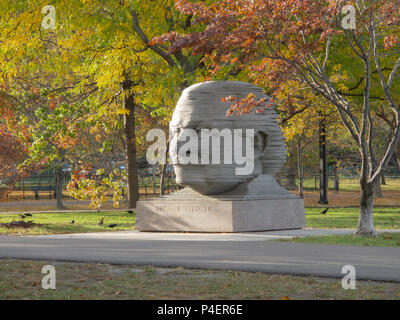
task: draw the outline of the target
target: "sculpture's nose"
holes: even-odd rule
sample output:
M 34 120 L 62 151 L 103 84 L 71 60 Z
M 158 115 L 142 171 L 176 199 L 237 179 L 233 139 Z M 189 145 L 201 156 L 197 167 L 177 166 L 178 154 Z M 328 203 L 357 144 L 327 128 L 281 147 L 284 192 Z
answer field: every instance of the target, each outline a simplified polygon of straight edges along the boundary
M 189 128 L 177 130 L 172 134 L 171 144 L 171 148 L 172 164 L 199 164 L 199 137 L 196 131 Z

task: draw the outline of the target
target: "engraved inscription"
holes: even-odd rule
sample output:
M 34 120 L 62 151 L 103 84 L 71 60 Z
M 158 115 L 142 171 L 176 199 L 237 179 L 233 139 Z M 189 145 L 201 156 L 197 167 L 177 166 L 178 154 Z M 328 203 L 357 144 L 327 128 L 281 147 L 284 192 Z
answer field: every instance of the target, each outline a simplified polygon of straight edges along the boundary
M 178 205 L 170 204 L 156 204 L 155 207 L 158 212 L 169 213 L 173 215 L 177 214 L 194 213 L 208 213 L 212 211 L 212 209 L 210 205 L 204 204 L 182 204 Z

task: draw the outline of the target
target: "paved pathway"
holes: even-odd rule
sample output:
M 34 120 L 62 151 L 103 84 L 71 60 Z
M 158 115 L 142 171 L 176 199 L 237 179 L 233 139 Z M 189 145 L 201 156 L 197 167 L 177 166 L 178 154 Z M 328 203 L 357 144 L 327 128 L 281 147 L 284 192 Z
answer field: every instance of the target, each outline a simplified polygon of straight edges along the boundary
M 282 239 L 290 239 L 296 237 L 319 236 L 341 235 L 354 234 L 354 229 L 341 229 L 303 228 L 305 229 L 283 230 L 278 231 L 256 232 L 230 233 L 188 233 L 184 232 L 180 233 L 169 233 L 128 231 L 106 232 L 87 233 L 48 235 L 35 236 L 36 239 L 95 239 L 99 240 L 108 239 L 124 239 L 128 240 L 167 241 L 262 241 Z M 400 229 L 378 229 L 378 232 L 393 233 L 400 233 Z
M 165 267 L 178 266 L 190 268 L 221 269 L 322 276 L 343 277 L 341 270 L 344 265 L 353 265 L 356 269 L 358 279 L 393 281 L 400 281 L 400 248 L 346 246 L 309 244 L 265 241 L 282 237 L 327 234 L 343 234 L 352 232 L 351 230 L 335 229 L 326 230 L 316 229 L 238 234 L 183 234 L 121 232 L 44 236 L 17 237 L 13 236 L 0 236 L 0 257 L 45 260 L 53 260 L 140 265 L 151 265 Z

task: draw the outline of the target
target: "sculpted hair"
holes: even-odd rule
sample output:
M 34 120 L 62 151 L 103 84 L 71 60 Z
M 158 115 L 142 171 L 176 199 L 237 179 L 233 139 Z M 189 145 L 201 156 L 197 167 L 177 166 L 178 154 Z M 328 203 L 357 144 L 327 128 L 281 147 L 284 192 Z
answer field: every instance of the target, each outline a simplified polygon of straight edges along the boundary
M 286 148 L 282 131 L 277 120 L 278 117 L 273 107 L 265 108 L 264 113 L 256 113 L 255 109 L 251 113 L 243 115 L 226 116 L 230 102 L 223 102 L 222 98 L 233 96 L 240 100 L 252 93 L 256 96 L 256 100 L 264 99 L 271 100 L 261 88 L 249 83 L 237 81 L 210 81 L 196 84 L 184 90 L 175 110 L 173 119 L 184 119 L 188 122 L 211 121 L 218 122 L 220 128 L 254 128 L 255 133 L 260 132 L 266 136 L 266 143 L 267 145 L 261 158 L 262 163 L 263 173 L 272 174 L 278 173 L 286 161 L 287 157 Z M 177 125 L 172 121 L 171 126 Z

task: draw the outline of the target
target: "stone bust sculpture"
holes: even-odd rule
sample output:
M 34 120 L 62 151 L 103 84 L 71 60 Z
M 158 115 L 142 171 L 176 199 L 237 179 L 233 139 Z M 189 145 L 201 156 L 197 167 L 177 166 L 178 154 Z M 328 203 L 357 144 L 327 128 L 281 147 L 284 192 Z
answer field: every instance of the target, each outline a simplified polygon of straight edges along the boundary
M 266 108 L 261 112 L 256 112 L 256 107 L 251 113 L 241 116 L 225 116 L 232 102 L 223 102 L 224 97 L 233 96 L 239 99 L 245 98 L 251 93 L 256 96 L 256 101 L 265 98 L 269 101 L 269 97 L 265 95 L 262 89 L 249 83 L 234 81 L 212 81 L 194 85 L 184 90 L 174 112 L 170 126 L 171 147 L 170 152 L 176 175 L 176 182 L 190 188 L 176 193 L 176 196 L 208 196 L 218 198 L 262 199 L 267 198 L 295 198 L 293 194 L 280 187 L 272 176 L 279 171 L 286 161 L 286 150 L 281 129 L 277 121 L 277 115 L 272 108 Z M 179 147 L 187 141 L 180 136 L 189 130 L 192 134 L 197 133 L 197 137 L 201 137 L 202 131 L 216 129 L 220 132 L 229 130 L 234 133 L 241 128 L 243 134 L 249 130 L 254 130 L 251 142 L 242 135 L 238 136 L 232 135 L 232 142 L 228 136 L 220 139 L 218 144 L 214 146 L 212 138 L 209 148 L 203 146 L 202 142 L 197 143 L 186 153 L 198 153 L 195 158 L 202 159 L 202 154 L 207 151 L 212 155 L 217 147 L 222 163 L 200 163 L 183 163 L 179 161 Z M 240 151 L 242 156 L 248 146 L 253 147 L 251 154 L 245 159 L 248 163 L 252 162 L 250 171 L 243 174 L 237 174 L 239 168 L 245 166 L 229 160 L 229 156 Z M 224 155 L 228 155 L 227 160 Z M 239 151 L 234 149 L 238 147 Z
M 273 108 L 265 108 L 260 112 L 254 111 L 242 116 L 225 116 L 231 104 L 222 99 L 232 95 L 238 99 L 247 97 L 251 93 L 255 95 L 255 100 L 268 99 L 262 89 L 247 83 L 233 81 L 214 81 L 194 85 L 184 90 L 174 112 L 170 125 L 170 156 L 175 169 L 177 182 L 187 188 L 162 197 L 138 202 L 136 221 L 136 229 L 142 231 L 183 232 L 247 232 L 304 228 L 305 224 L 304 201 L 279 186 L 273 175 L 280 170 L 286 160 L 286 152 L 282 132 L 277 120 L 277 116 Z

